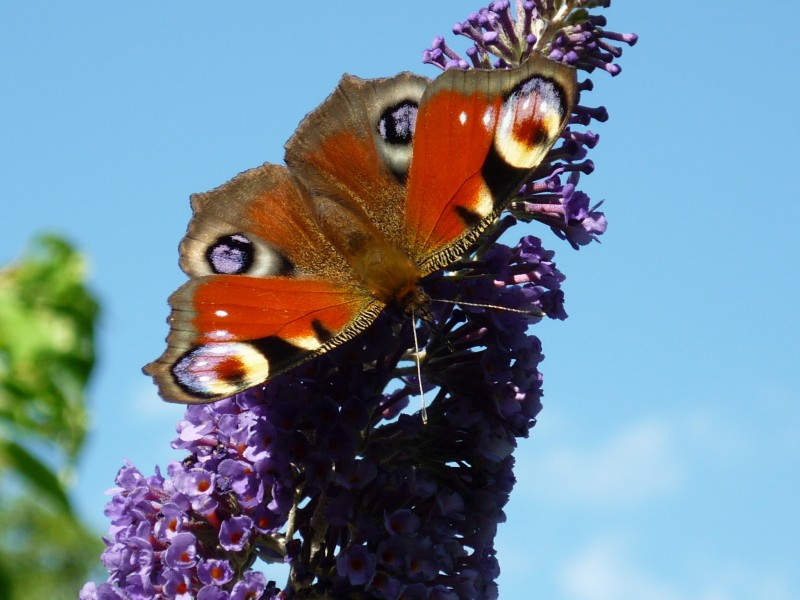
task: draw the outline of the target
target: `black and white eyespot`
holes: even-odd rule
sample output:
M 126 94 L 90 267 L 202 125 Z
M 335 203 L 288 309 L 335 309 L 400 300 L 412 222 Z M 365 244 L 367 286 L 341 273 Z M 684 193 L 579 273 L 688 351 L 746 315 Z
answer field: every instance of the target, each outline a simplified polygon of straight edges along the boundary
M 255 249 L 251 241 L 242 234 L 234 234 L 221 237 L 207 249 L 206 258 L 213 272 L 217 274 L 245 274 L 252 266 L 254 261 Z
M 384 110 L 378 122 L 378 132 L 382 140 L 391 145 L 403 146 L 407 146 L 412 143 L 416 122 L 418 107 L 417 103 L 409 100 L 405 100 Z
M 240 232 L 221 236 L 206 248 L 205 257 L 210 273 L 229 275 L 272 276 L 279 275 L 286 275 L 292 271 L 293 265 L 284 255 L 262 242 L 250 239 Z
M 411 160 L 412 146 L 418 110 L 418 102 L 411 100 L 405 99 L 391 105 L 382 112 L 376 127 L 376 140 L 387 166 L 397 179 L 401 181 L 405 180 Z

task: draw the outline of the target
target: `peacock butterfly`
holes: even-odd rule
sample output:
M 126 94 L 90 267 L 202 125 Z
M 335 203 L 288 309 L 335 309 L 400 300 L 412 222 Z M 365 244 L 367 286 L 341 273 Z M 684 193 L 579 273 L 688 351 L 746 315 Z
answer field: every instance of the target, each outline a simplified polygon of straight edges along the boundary
M 193 216 L 180 246 L 180 266 L 191 278 L 171 296 L 167 350 L 143 370 L 153 377 L 164 400 L 205 404 L 243 391 L 345 342 L 369 326 L 388 304 L 412 314 L 429 302 L 419 283 L 423 277 L 452 263 L 488 228 L 523 183 L 540 164 L 567 124 L 577 97 L 576 74 L 572 68 L 534 54 L 517 68 L 502 70 L 448 70 L 433 81 L 407 72 L 387 79 L 363 80 L 346 74 L 331 95 L 304 119 L 285 147 L 286 166 L 267 164 L 244 172 L 214 190 L 191 196 Z

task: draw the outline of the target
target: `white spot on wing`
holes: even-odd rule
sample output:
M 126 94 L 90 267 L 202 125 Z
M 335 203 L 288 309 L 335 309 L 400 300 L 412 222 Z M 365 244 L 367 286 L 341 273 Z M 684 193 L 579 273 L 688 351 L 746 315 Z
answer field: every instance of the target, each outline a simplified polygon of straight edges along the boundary
M 489 106 L 485 111 L 482 118 L 482 122 L 487 131 L 491 131 L 494 126 L 496 118 L 496 111 L 494 106 Z

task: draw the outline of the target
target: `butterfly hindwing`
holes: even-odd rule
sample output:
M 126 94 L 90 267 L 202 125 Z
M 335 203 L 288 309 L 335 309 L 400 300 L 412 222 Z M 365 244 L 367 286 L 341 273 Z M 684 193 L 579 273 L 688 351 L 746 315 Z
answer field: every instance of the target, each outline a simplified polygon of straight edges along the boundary
M 408 253 L 405 242 L 405 230 L 402 210 L 406 199 L 406 178 L 413 151 L 412 142 L 419 101 L 429 81 L 408 72 L 389 79 L 365 80 L 345 75 L 334 92 L 316 109 L 306 117 L 286 145 L 286 161 L 288 166 L 312 193 L 314 200 L 314 213 L 319 230 L 347 261 L 356 280 L 383 304 L 399 303 L 416 289 L 420 274 Z
M 331 245 L 319 231 L 313 219 L 313 202 L 309 193 L 287 168 L 277 165 L 266 164 L 240 174 L 228 182 L 209 192 L 191 195 L 193 216 L 180 246 L 180 266 L 191 277 L 214 274 L 231 274 L 255 276 L 289 275 L 296 269 L 302 274 L 347 280 L 347 275 L 342 273 Z
M 334 92 L 316 109 L 305 118 L 286 145 L 286 162 L 312 192 L 348 207 L 353 214 L 362 214 L 386 239 L 399 246 L 404 242 L 403 206 L 406 198 L 406 176 L 411 159 L 414 127 L 419 102 L 430 80 L 410 73 L 402 73 L 392 78 L 369 80 L 347 75 L 342 78 Z
M 168 348 L 161 357 L 146 367 L 146 372 L 154 376 L 165 399 L 184 402 L 206 402 L 232 395 L 259 383 L 341 343 L 368 325 L 382 307 L 368 291 L 358 286 L 341 256 L 326 240 L 314 223 L 312 197 L 284 166 L 266 165 L 243 173 L 214 191 L 192 196 L 194 215 L 181 246 L 181 266 L 193 278 L 172 295 Z

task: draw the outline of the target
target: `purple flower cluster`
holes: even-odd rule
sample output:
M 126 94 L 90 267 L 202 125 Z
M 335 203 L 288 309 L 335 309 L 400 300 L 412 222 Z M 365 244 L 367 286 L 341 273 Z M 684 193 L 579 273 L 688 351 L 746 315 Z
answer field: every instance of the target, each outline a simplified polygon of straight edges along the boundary
M 241 560 L 250 560 L 241 553 L 253 528 L 252 517 L 228 513 L 220 523 L 221 511 L 215 510 L 213 496 L 219 496 L 215 474 L 201 469 L 192 469 L 180 463 L 170 465 L 170 479 L 165 479 L 157 468 L 155 476 L 145 478 L 133 465 L 127 464 L 120 469 L 116 479 L 117 487 L 105 513 L 111 519 L 110 536 L 101 560 L 110 574 L 109 581 L 98 586 L 88 582 L 81 591 L 80 598 L 116 599 L 121 598 L 195 598 L 209 600 L 235 599 L 242 600 L 262 597 L 269 588 L 263 575 L 246 569 Z
M 564 319 L 562 277 L 538 238 L 526 235 L 514 248 L 497 242 L 520 217 L 542 221 L 577 248 L 605 231 L 605 219 L 576 187 L 579 173 L 592 171 L 585 152 L 597 142 L 597 135 L 568 129 L 532 181 L 524 186 L 512 210 L 470 252 L 446 270 L 427 277 L 422 286 L 434 300 L 422 325 L 386 310 L 363 335 L 282 377 L 218 403 L 189 407 L 173 446 L 187 451 L 187 459 L 169 465 L 168 476 L 145 477 L 130 464 L 120 470 L 106 513 L 112 523 L 102 561 L 111 575 L 105 584 L 86 583 L 80 598 L 196 598 L 203 600 L 275 598 L 336 598 L 433 599 L 496 598 L 499 569 L 493 541 L 514 481 L 512 453 L 519 438 L 527 437 L 541 408 L 540 341 L 526 330 L 543 317 Z M 601 19 L 576 10 L 595 2 L 575 0 L 560 3 L 558 12 L 545 0 L 518 3 L 518 20 L 512 20 L 509 2 L 497 1 L 455 28 L 476 43 L 467 54 L 474 66 L 486 66 L 488 53 L 499 56 L 499 67 L 515 64 L 534 50 L 590 71 L 601 57 L 618 56 L 604 40 L 624 38 L 601 30 Z M 444 68 L 470 66 L 438 37 L 425 59 Z M 289 582 L 280 588 L 252 567 L 257 559 L 289 565 Z M 425 394 L 427 419 L 403 412 L 422 389 Z M 571 122 L 602 118 L 603 110 L 578 107 Z
M 457 272 L 432 276 L 427 289 L 444 297 L 478 300 L 521 311 L 510 312 L 440 303 L 432 307 L 439 331 L 418 330 L 422 343 L 430 338 L 423 364 L 428 390 L 439 389 L 428 410 L 428 421 L 401 412 L 420 388 L 411 368 L 400 367 L 412 342 L 411 322 L 386 316 L 363 336 L 289 376 L 215 404 L 190 406 L 173 445 L 190 453 L 184 461 L 170 464 L 167 480 L 159 474 L 146 478 L 129 464 L 121 469 L 106 513 L 113 523 L 103 561 L 111 576 L 108 583 L 85 586 L 81 598 L 228 598 L 293 597 L 288 589 L 281 593 L 250 567 L 256 558 L 291 564 L 291 590 L 310 588 L 320 596 L 343 597 L 359 589 L 375 598 L 471 598 L 496 596 L 494 580 L 499 571 L 492 543 L 514 480 L 512 470 L 516 437 L 526 436 L 540 409 L 539 341 L 525 334 L 527 325 L 545 315 L 563 319 L 561 276 L 537 238 L 525 237 L 514 249 L 495 242 L 495 237 L 515 222 L 509 215 L 476 251 L 462 261 Z
M 548 0 L 515 0 L 516 18 L 512 13 L 510 0 L 494 0 L 489 6 L 469 15 L 464 22 L 456 23 L 452 29 L 454 34 L 466 37 L 474 43 L 466 52 L 468 61 L 451 48 L 441 36 L 436 37 L 431 47 L 423 52 L 423 62 L 445 68 L 505 68 L 516 65 L 533 52 L 539 52 L 553 60 L 566 63 L 588 72 L 600 67 L 615 76 L 622 71 L 612 60 L 621 56 L 622 49 L 611 44 L 608 40 L 634 45 L 639 37 L 635 34 L 623 34 L 604 30 L 606 17 L 587 13 L 594 8 L 610 6 L 612 0 L 570 0 L 559 2 Z

